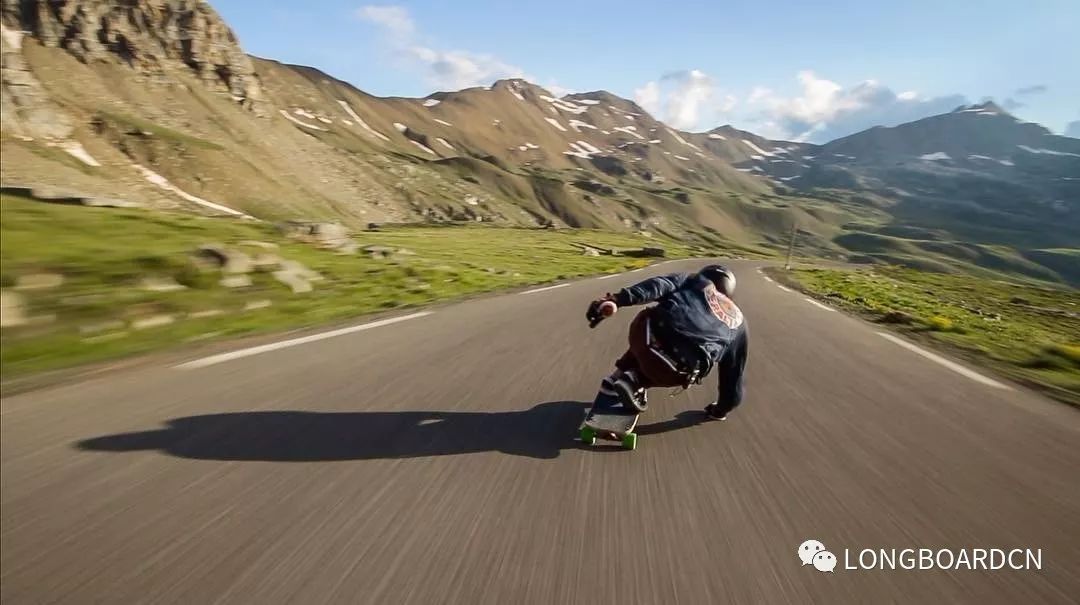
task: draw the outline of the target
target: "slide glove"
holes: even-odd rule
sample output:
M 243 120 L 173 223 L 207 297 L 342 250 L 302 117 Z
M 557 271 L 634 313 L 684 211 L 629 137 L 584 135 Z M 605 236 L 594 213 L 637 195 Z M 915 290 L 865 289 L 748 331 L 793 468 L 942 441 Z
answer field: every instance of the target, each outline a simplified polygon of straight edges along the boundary
M 594 328 L 602 321 L 616 312 L 618 308 L 611 294 L 607 294 L 603 298 L 595 300 L 591 302 L 587 311 L 586 316 L 590 328 Z

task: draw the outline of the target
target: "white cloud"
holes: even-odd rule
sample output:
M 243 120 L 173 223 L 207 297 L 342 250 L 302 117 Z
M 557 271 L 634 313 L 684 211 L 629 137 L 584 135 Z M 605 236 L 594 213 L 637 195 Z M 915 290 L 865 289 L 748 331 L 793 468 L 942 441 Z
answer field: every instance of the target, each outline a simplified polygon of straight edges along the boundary
M 407 9 L 403 7 L 394 5 L 366 5 L 356 11 L 357 16 L 378 26 L 389 32 L 403 38 L 410 38 L 415 33 L 415 25 Z
M 720 97 L 717 87 L 711 77 L 699 70 L 694 69 L 675 72 L 664 75 L 659 81 L 651 81 L 634 91 L 634 100 L 644 109 L 674 128 L 683 129 L 701 129 L 720 114 L 729 112 L 737 105 L 737 99 L 731 94 Z
M 505 78 L 529 78 L 521 68 L 507 63 L 491 55 L 455 49 L 448 50 L 433 48 L 418 41 L 415 24 L 406 8 L 395 5 L 368 5 L 358 9 L 357 14 L 361 19 L 373 24 L 387 34 L 388 42 L 407 65 L 420 69 L 429 84 L 442 90 L 456 90 L 469 87 L 490 85 L 494 80 Z
M 1020 96 L 1037 95 L 1045 93 L 1049 90 L 1049 87 L 1043 84 L 1038 84 L 1019 88 L 1014 91 L 1014 94 Z
M 655 115 L 659 115 L 661 107 L 660 95 L 661 96 L 659 83 L 655 81 L 650 81 L 640 88 L 634 90 L 634 99 L 637 104 L 651 114 Z
M 911 90 L 898 94 L 875 80 L 867 80 L 849 88 L 819 76 L 807 69 L 797 75 L 802 94 L 792 97 L 783 97 L 765 88 L 757 88 L 751 93 L 748 103 L 758 109 L 757 124 L 768 128 L 774 134 L 768 135 L 800 141 L 822 142 L 845 136 L 876 125 L 890 126 L 949 111 L 968 101 L 961 95 L 924 98 Z

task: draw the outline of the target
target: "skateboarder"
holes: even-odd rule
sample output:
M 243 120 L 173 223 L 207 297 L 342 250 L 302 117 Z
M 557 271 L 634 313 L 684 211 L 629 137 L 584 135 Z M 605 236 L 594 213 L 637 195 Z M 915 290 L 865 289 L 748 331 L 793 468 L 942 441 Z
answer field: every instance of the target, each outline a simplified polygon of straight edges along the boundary
M 646 388 L 700 385 L 700 381 L 716 366 L 718 370 L 718 393 L 716 401 L 705 408 L 705 412 L 714 419 L 722 420 L 740 403 L 743 393 L 743 376 L 748 354 L 748 337 L 746 319 L 731 298 L 736 284 L 735 275 L 723 265 L 709 265 L 696 273 L 668 275 L 649 279 L 592 302 L 586 315 L 592 326 L 614 313 L 618 308 L 658 302 L 638 313 L 630 325 L 629 348 L 616 362 L 616 371 L 603 379 L 594 404 L 594 408 L 614 410 L 621 407 L 631 414 L 643 412 L 647 406 Z

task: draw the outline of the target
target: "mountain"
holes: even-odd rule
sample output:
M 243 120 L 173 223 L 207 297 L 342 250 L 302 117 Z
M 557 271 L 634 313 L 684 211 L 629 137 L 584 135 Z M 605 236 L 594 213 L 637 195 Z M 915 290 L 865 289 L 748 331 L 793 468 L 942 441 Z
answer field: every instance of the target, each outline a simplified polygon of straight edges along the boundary
M 180 0 L 133 0 L 120 4 L 99 0 L 3 0 L 3 163 L 0 174 L 5 185 L 49 186 L 111 197 L 125 197 L 155 208 L 276 220 L 294 218 L 332 219 L 358 228 L 372 222 L 479 221 L 510 225 L 563 225 L 662 233 L 712 243 L 781 248 L 794 225 L 801 231 L 800 245 L 817 253 L 909 262 L 914 255 L 950 257 L 929 248 L 960 240 L 997 260 L 991 261 L 1042 279 L 1066 279 L 1055 253 L 1014 252 L 1077 247 L 1079 140 L 1053 136 L 1038 125 L 1022 123 L 994 105 L 978 105 L 892 128 L 875 128 L 823 145 L 770 140 L 726 125 L 704 133 L 688 133 L 667 126 L 633 102 L 601 90 L 558 97 L 519 78 L 418 99 L 373 96 L 316 69 L 249 56 L 209 3 Z M 1008 258 L 991 246 L 1010 246 Z

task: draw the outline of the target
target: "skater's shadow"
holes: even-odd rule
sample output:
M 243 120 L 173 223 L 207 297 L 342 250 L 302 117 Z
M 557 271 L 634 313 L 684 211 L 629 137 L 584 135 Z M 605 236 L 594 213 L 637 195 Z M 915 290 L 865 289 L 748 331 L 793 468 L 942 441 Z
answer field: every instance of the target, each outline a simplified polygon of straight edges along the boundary
M 677 430 L 686 429 L 699 424 L 710 421 L 705 413 L 699 410 L 687 410 L 679 413 L 674 417 L 668 420 L 647 424 L 639 424 L 635 430 L 635 432 L 642 436 L 659 434 Z
M 493 451 L 514 455 L 545 459 L 557 458 L 561 450 L 577 446 L 574 437 L 589 403 L 577 401 L 558 401 L 539 404 L 525 411 L 503 412 L 388 411 L 345 412 L 271 411 L 224 413 L 169 419 L 164 428 L 92 438 L 76 443 L 78 449 L 107 452 L 158 450 L 180 458 L 233 461 L 268 461 L 301 462 L 409 458 Z

